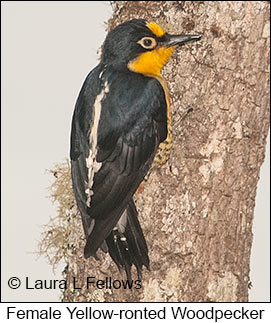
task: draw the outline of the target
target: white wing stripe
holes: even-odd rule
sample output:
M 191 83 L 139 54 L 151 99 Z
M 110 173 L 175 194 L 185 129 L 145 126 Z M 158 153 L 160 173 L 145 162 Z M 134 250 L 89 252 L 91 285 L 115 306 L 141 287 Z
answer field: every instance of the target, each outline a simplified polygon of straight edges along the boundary
M 86 202 L 89 208 L 92 194 L 93 196 L 93 192 L 91 189 L 93 185 L 94 178 L 94 174 L 100 170 L 102 163 L 96 161 L 97 150 L 98 132 L 98 127 L 100 119 L 102 106 L 102 101 L 105 95 L 109 90 L 108 82 L 106 80 L 104 87 L 101 91 L 97 96 L 94 103 L 94 111 L 93 122 L 89 137 L 90 148 L 89 155 L 86 159 L 86 165 L 88 169 L 88 182 L 86 188 L 87 200 Z

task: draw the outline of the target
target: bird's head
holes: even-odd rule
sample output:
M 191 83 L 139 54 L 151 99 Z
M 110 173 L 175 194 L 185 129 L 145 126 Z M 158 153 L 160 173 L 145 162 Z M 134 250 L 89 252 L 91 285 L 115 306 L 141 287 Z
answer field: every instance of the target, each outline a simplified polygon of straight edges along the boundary
M 117 26 L 116 28 L 109 32 L 105 40 L 103 47 L 102 61 L 106 64 L 111 64 L 120 69 L 127 68 L 131 71 L 151 76 L 159 76 L 161 69 L 171 56 L 175 47 L 177 46 L 193 40 L 198 40 L 202 37 L 199 35 L 171 35 L 165 32 L 160 26 L 153 22 L 148 22 L 142 19 L 133 19 Z

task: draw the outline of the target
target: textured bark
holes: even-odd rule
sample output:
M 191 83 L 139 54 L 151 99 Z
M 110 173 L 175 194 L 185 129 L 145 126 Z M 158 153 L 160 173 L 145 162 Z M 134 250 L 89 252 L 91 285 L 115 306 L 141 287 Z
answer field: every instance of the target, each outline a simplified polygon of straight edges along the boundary
M 114 3 L 114 15 L 109 24 L 110 28 L 131 18 L 145 18 L 156 22 L 172 33 L 199 33 L 203 35 L 201 41 L 179 48 L 164 69 L 163 74 L 168 83 L 172 103 L 173 123 L 173 149 L 170 162 L 151 174 L 141 193 L 135 197 L 139 216 L 149 249 L 151 271 L 144 270 L 142 288 L 129 290 L 86 288 L 86 277 L 125 279 L 125 275 L 119 273 L 109 256 L 101 253 L 99 262 L 92 259 L 84 260 L 82 254 L 84 239 L 79 215 L 71 218 L 68 240 L 72 246 L 64 275 L 71 284 L 63 294 L 63 301 L 248 301 L 249 264 L 252 240 L 252 225 L 256 191 L 260 168 L 264 159 L 266 140 L 269 124 L 269 3 L 262 1 L 247 2 L 183 1 L 123 1 Z M 72 277 L 82 284 L 82 290 L 73 290 Z

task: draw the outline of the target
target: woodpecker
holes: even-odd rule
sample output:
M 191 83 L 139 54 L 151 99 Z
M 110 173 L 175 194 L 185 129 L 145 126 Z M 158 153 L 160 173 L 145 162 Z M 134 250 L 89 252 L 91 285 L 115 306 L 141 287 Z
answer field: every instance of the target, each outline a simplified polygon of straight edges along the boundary
M 134 194 L 150 169 L 154 159 L 163 162 L 167 161 L 171 146 L 171 118 L 169 100 L 166 82 L 161 75 L 161 70 L 171 56 L 176 46 L 194 40 L 199 40 L 201 35 L 171 35 L 165 32 L 158 24 L 141 19 L 134 19 L 119 25 L 108 33 L 103 45 L 101 61 L 87 76 L 80 91 L 75 107 L 72 120 L 70 156 L 72 181 L 74 194 L 81 216 L 86 240 L 84 251 L 84 258 L 92 256 L 98 260 L 97 253 L 98 249 L 108 252 L 120 270 L 125 269 L 127 279 L 131 280 L 131 269 L 132 265 L 136 266 L 138 278 L 142 280 L 142 269 L 144 265 L 149 270 L 149 259 L 147 245 L 138 218 L 138 213 L 133 198 Z

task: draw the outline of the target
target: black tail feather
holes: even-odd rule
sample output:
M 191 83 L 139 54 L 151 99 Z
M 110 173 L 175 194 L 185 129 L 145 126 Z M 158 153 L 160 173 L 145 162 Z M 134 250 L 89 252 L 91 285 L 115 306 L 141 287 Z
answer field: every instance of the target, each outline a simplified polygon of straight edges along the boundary
M 131 200 L 128 205 L 125 211 L 126 212 L 127 220 L 125 226 L 123 230 L 119 230 L 116 226 L 112 231 L 106 240 L 109 251 L 111 257 L 117 265 L 119 269 L 124 268 L 127 276 L 127 280 L 131 280 L 131 268 L 133 263 L 137 269 L 138 279 L 142 280 L 142 267 L 144 266 L 149 270 L 149 263 L 148 250 L 146 242 L 138 219 L 138 213 L 135 205 L 133 200 Z

